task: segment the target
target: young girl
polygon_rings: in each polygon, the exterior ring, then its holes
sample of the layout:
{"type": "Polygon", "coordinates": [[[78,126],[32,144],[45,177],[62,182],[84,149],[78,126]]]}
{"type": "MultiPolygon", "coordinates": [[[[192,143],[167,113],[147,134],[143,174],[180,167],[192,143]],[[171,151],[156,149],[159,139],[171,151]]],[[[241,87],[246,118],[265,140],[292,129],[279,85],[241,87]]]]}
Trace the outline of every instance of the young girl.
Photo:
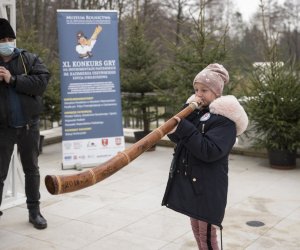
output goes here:
{"type": "Polygon", "coordinates": [[[215,63],[209,65],[203,70],[197,74],[193,82],[195,94],[188,99],[187,103],[196,102],[200,104],[201,108],[195,111],[186,118],[181,120],[177,116],[178,125],[168,136],[176,145],[174,156],[171,166],[169,178],[162,204],[174,210],[190,217],[192,229],[199,249],[203,250],[210,249],[219,249],[217,239],[216,226],[222,230],[222,223],[224,216],[227,201],[228,179],[228,156],[236,140],[236,136],[240,135],[246,130],[248,123],[248,119],[244,110],[235,97],[231,95],[221,97],[224,85],[228,83],[229,77],[227,70],[220,64],[215,63]]]}

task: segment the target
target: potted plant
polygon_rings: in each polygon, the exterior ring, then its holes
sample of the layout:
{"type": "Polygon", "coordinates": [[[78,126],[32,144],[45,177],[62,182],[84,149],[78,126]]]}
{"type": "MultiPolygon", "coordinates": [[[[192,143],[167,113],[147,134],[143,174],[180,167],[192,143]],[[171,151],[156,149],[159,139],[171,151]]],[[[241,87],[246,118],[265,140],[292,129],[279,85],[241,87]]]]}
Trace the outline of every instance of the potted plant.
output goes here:
{"type": "Polygon", "coordinates": [[[262,27],[264,36],[261,41],[263,44],[263,57],[265,62],[254,64],[254,69],[252,69],[251,84],[247,92],[246,110],[253,127],[254,137],[254,141],[256,145],[267,149],[270,165],[276,168],[294,168],[296,164],[297,151],[300,145],[300,94],[299,69],[293,60],[281,62],[279,46],[279,35],[268,29],[265,12],[263,1],[261,0],[262,27]]]}
{"type": "Polygon", "coordinates": [[[276,168],[294,168],[296,165],[297,150],[300,145],[300,97],[300,84],[298,75],[298,71],[293,63],[282,63],[274,61],[270,62],[255,64],[251,78],[251,85],[248,90],[248,99],[245,103],[247,113],[252,124],[252,128],[254,133],[254,141],[256,146],[267,148],[270,165],[276,168]]]}
{"type": "Polygon", "coordinates": [[[147,40],[144,34],[144,29],[143,24],[138,22],[137,20],[133,20],[129,28],[129,35],[122,49],[121,58],[121,79],[122,101],[123,115],[125,119],[133,118],[139,127],[142,127],[142,131],[135,131],[136,142],[146,135],[151,131],[151,122],[158,120],[160,117],[157,109],[164,105],[164,101],[156,90],[160,89],[162,82],[159,78],[160,71],[157,65],[157,55],[154,53],[153,44],[147,40]]]}

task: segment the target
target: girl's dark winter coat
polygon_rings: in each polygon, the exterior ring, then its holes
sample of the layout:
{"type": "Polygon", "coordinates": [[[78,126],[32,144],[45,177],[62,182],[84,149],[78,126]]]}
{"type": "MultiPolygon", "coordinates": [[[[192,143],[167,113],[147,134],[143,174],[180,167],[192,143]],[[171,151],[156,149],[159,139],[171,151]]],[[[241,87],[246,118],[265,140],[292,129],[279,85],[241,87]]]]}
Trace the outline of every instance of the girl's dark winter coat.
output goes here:
{"type": "Polygon", "coordinates": [[[232,96],[221,97],[212,102],[209,108],[202,110],[196,110],[189,116],[180,122],[175,132],[169,135],[170,140],[177,144],[171,166],[168,183],[162,203],[169,208],[193,218],[198,219],[222,227],[222,223],[224,216],[227,201],[228,179],[228,156],[236,140],[236,136],[246,129],[248,121],[247,116],[237,100],[232,96]]]}

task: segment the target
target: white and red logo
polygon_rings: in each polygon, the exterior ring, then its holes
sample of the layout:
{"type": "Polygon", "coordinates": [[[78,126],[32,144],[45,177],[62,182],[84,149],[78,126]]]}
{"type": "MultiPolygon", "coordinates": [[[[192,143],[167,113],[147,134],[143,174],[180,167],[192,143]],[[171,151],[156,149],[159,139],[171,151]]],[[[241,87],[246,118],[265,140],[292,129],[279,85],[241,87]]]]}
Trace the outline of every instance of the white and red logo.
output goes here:
{"type": "Polygon", "coordinates": [[[200,121],[207,121],[209,118],[210,120],[211,114],[209,112],[205,113],[202,117],[201,115],[200,121]]]}
{"type": "Polygon", "coordinates": [[[120,137],[116,137],[115,140],[115,144],[119,146],[120,144],[121,146],[122,141],[120,137]]]}
{"type": "Polygon", "coordinates": [[[103,146],[107,146],[108,144],[108,138],[103,138],[101,141],[103,146]]]}

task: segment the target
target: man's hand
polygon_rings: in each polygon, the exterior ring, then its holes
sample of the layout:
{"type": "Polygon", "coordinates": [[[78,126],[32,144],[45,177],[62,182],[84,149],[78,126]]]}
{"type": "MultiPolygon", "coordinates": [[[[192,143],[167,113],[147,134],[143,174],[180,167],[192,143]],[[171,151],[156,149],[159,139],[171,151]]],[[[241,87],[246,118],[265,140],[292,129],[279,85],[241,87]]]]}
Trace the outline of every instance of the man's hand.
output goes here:
{"type": "Polygon", "coordinates": [[[10,71],[5,68],[6,67],[0,66],[0,80],[3,81],[4,81],[8,84],[9,84],[11,76],[11,75],[10,71]]]}

